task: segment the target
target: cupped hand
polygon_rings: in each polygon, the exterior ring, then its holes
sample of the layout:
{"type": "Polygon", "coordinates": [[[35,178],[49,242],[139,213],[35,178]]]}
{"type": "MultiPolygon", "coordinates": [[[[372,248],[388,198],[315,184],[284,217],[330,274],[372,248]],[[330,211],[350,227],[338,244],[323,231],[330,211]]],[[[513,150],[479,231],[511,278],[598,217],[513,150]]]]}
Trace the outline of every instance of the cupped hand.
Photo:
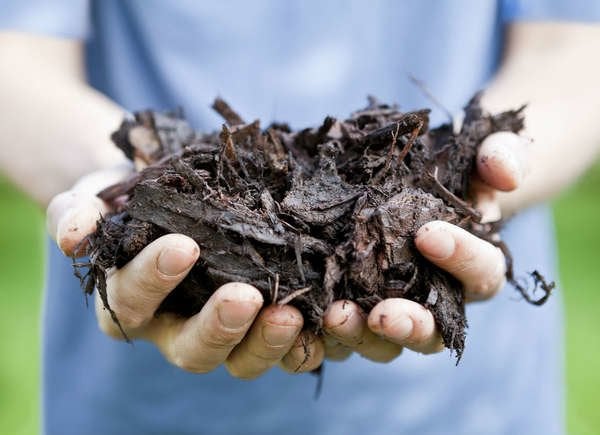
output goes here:
{"type": "MultiPolygon", "coordinates": [[[[367,316],[358,305],[350,301],[335,301],[325,313],[324,328],[327,334],[326,343],[326,356],[337,360],[344,359],[354,351],[373,361],[386,362],[395,358],[406,348],[422,353],[433,353],[441,351],[444,346],[431,312],[419,304],[409,300],[398,298],[389,298],[377,304],[367,316]]],[[[425,258],[453,275],[464,285],[466,301],[477,301],[492,298],[505,284],[505,259],[500,250],[491,244],[458,227],[442,221],[434,221],[423,225],[417,232],[415,240],[416,247],[425,258]]],[[[518,188],[526,172],[526,140],[514,133],[500,132],[488,136],[483,142],[478,152],[475,179],[473,183],[473,196],[485,223],[501,219],[500,207],[495,195],[499,191],[512,191],[518,188]]]]}
{"type": "MultiPolygon", "coordinates": [[[[156,345],[170,362],[186,370],[197,373],[206,373],[223,364],[233,376],[247,379],[256,377],[278,364],[289,372],[301,372],[313,370],[322,363],[324,352],[324,343],[309,332],[301,332],[304,318],[295,307],[275,305],[264,307],[261,293],[254,287],[241,283],[230,283],[218,288],[199,313],[186,319],[171,314],[153,315],[164,299],[185,277],[199,257],[199,246],[190,238],[180,234],[169,234],[158,239],[147,246],[123,268],[110,270],[107,277],[107,295],[109,303],[128,337],[148,340],[156,345]]],[[[101,189],[120,180],[128,174],[130,168],[117,168],[85,176],[72,190],[57,195],[49,205],[47,215],[48,231],[65,255],[71,256],[86,236],[95,230],[98,217],[110,211],[105,203],[94,195],[101,189]]],[[[96,312],[100,330],[112,337],[123,340],[122,333],[96,294],[96,312]]]]}
{"type": "MultiPolygon", "coordinates": [[[[433,353],[443,349],[443,342],[436,328],[432,314],[421,305],[405,299],[393,298],[382,301],[367,315],[352,301],[335,301],[327,311],[324,318],[325,336],[319,337],[302,330],[303,317],[295,307],[274,305],[264,307],[261,293],[254,287],[241,283],[230,283],[218,288],[199,313],[187,320],[167,313],[155,317],[154,312],[164,299],[184,278],[199,256],[199,248],[193,240],[181,234],[169,234],[156,240],[145,248],[123,268],[111,270],[107,280],[108,301],[128,336],[152,341],[170,362],[188,371],[199,373],[208,372],[223,364],[233,376],[248,379],[257,377],[276,365],[289,372],[305,372],[317,368],[325,358],[342,361],[354,351],[374,361],[387,362],[398,356],[404,347],[423,353],[433,353]]],[[[424,225],[417,233],[415,243],[420,252],[433,263],[451,273],[464,284],[466,300],[483,300],[491,297],[504,285],[505,259],[497,248],[462,229],[445,222],[437,221],[424,225]]],[[[66,255],[71,255],[86,235],[94,231],[98,217],[110,211],[105,203],[94,195],[99,190],[122,179],[130,169],[119,169],[99,172],[83,178],[73,189],[54,198],[48,209],[47,220],[49,232],[66,255]]],[[[525,173],[523,139],[511,133],[497,133],[484,140],[477,158],[477,180],[473,184],[477,206],[487,222],[500,219],[500,209],[495,197],[497,191],[511,191],[518,187],[525,173]]],[[[96,312],[101,331],[121,340],[123,335],[97,296],[96,312]]]]}

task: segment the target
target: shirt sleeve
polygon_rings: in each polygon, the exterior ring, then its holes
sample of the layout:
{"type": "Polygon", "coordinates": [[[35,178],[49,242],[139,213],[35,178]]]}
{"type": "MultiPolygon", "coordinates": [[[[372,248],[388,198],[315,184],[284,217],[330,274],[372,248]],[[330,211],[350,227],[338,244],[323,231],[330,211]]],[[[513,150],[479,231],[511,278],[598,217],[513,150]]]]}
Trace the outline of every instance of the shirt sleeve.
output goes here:
{"type": "Polygon", "coordinates": [[[600,21],[600,1],[596,0],[502,0],[501,5],[501,10],[503,21],[561,21],[584,22],[596,22],[600,21]]]}
{"type": "Polygon", "coordinates": [[[90,31],[89,0],[0,0],[0,30],[12,30],[67,38],[86,39],[90,31]]]}

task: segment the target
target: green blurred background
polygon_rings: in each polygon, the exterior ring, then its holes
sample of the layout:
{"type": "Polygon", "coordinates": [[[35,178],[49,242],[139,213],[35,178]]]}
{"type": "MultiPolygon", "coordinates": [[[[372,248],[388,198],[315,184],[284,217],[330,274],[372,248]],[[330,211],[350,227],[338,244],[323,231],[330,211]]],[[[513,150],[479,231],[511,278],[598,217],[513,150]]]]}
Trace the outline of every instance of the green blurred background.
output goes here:
{"type": "MultiPolygon", "coordinates": [[[[5,181],[0,179],[0,434],[37,434],[39,429],[40,335],[40,310],[43,264],[44,229],[42,212],[20,194],[5,181]]],[[[596,165],[579,183],[559,198],[554,204],[560,259],[561,279],[566,308],[567,415],[569,433],[573,435],[600,434],[600,413],[597,408],[600,385],[600,271],[597,250],[600,246],[600,202],[597,197],[600,190],[600,165],[596,165]]]]}

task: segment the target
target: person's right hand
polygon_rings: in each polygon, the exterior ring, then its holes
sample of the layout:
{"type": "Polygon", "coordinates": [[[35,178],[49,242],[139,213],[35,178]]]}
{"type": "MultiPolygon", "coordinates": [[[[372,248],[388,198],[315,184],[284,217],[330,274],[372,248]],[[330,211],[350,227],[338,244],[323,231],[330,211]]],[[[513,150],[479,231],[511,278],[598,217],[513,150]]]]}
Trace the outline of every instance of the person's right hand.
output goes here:
{"type": "MultiPolygon", "coordinates": [[[[233,376],[246,379],[256,378],[276,364],[290,372],[305,372],[317,368],[323,360],[324,350],[322,341],[309,332],[301,332],[304,319],[297,309],[288,305],[274,305],[263,307],[263,295],[255,288],[245,283],[228,283],[217,290],[198,314],[186,319],[171,314],[153,315],[164,299],[183,279],[199,257],[199,246],[190,238],[180,234],[170,234],[157,239],[146,247],[123,268],[109,271],[107,279],[107,294],[109,303],[129,338],[150,340],[170,362],[183,369],[197,373],[206,373],[223,364],[233,376]]],[[[71,256],[82,240],[95,230],[98,217],[110,211],[105,203],[94,195],[101,189],[120,180],[130,171],[128,167],[92,173],[80,180],[72,190],[57,195],[50,203],[47,213],[48,231],[65,255],[71,256]]],[[[125,338],[96,294],[96,312],[100,330],[119,340],[125,338]]]]}

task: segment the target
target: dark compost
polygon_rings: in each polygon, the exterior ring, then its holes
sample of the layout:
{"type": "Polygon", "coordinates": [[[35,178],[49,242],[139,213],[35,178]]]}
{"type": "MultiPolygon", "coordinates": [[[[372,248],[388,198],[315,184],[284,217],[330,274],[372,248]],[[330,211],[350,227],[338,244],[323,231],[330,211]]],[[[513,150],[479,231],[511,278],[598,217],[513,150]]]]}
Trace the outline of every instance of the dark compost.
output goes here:
{"type": "Polygon", "coordinates": [[[461,129],[455,132],[451,123],[429,130],[428,110],[405,112],[369,97],[369,105],[343,121],[327,116],[321,125],[293,132],[287,124],[275,123],[262,130],[258,120],[248,124],[220,98],[212,106],[226,120],[221,131],[206,134],[193,131],[180,113],[138,112],[133,119],[125,120],[111,139],[139,168],[127,179],[100,192],[98,196],[110,204],[114,212],[102,217],[77,256],[89,256],[89,263],[76,263],[76,272],[88,294],[97,288],[104,305],[118,323],[106,297],[106,270],[122,267],[150,242],[167,233],[183,233],[193,238],[200,246],[200,258],[184,281],[162,302],[155,315],[168,312],[188,317],[198,312],[217,287],[233,280],[252,284],[262,292],[266,303],[288,303],[298,307],[305,317],[305,328],[320,333],[323,313],[333,300],[350,299],[367,311],[384,298],[403,297],[420,303],[432,312],[446,346],[460,358],[464,349],[466,321],[462,286],[455,278],[423,259],[415,248],[413,237],[420,226],[432,220],[443,220],[459,226],[503,249],[507,263],[506,279],[531,303],[543,304],[553,288],[537,271],[531,273],[534,287],[544,290],[540,298],[534,299],[526,284],[514,278],[511,253],[495,236],[501,223],[481,223],[480,213],[473,207],[469,189],[479,143],[494,131],[520,132],[523,127],[523,108],[492,115],[481,110],[479,93],[466,105],[461,129]]]}

